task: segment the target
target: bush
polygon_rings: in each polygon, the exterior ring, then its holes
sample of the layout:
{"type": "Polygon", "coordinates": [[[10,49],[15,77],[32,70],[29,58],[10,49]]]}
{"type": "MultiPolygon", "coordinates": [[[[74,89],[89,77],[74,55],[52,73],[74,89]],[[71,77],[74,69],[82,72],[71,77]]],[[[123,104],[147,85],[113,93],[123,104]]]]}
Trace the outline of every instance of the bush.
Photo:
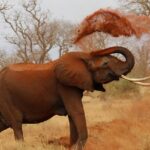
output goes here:
{"type": "Polygon", "coordinates": [[[130,82],[122,79],[121,78],[119,82],[115,82],[115,81],[105,86],[106,90],[106,91],[105,95],[113,97],[125,97],[134,96],[140,93],[139,91],[139,87],[133,83],[130,82]]]}
{"type": "Polygon", "coordinates": [[[117,98],[133,98],[137,97],[136,98],[140,96],[140,90],[139,86],[135,85],[135,84],[125,80],[121,79],[120,80],[119,82],[112,81],[114,82],[104,85],[106,90],[106,92],[94,91],[96,92],[85,92],[85,94],[83,95],[89,96],[93,98],[97,98],[101,100],[105,100],[117,98]]]}

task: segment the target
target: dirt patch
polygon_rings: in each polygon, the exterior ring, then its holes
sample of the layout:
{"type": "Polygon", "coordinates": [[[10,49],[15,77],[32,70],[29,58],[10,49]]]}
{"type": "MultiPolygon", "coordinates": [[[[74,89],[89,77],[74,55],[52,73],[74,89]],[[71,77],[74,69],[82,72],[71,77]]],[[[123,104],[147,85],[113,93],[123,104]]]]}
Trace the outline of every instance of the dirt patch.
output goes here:
{"type": "MultiPolygon", "coordinates": [[[[126,111],[122,112],[127,114],[123,117],[119,119],[113,119],[112,121],[104,122],[99,122],[89,127],[89,137],[86,146],[85,150],[150,150],[150,100],[149,102],[147,98],[146,100],[138,101],[133,102],[131,107],[130,108],[126,107],[126,111]]],[[[69,139],[67,137],[64,141],[60,139],[62,146],[63,145],[68,146],[69,139]]],[[[125,106],[130,106],[126,104],[125,106]]]]}
{"type": "Polygon", "coordinates": [[[61,138],[49,140],[48,143],[49,144],[59,145],[63,145],[65,148],[69,148],[70,144],[69,143],[69,137],[59,137],[61,138]]]}

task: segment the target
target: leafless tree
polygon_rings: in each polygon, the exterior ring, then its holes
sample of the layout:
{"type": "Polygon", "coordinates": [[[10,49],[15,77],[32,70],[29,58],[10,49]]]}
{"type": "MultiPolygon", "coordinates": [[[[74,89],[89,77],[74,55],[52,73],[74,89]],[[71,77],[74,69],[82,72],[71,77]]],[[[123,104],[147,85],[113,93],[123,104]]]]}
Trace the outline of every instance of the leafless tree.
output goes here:
{"type": "Polygon", "coordinates": [[[0,11],[8,10],[10,6],[6,3],[8,2],[1,2],[0,5],[0,11]]]}
{"type": "Polygon", "coordinates": [[[6,51],[0,50],[0,69],[4,68],[7,64],[7,56],[5,52],[6,51]]]}
{"type": "Polygon", "coordinates": [[[67,21],[59,20],[61,21],[57,21],[58,27],[58,29],[56,41],[56,46],[58,49],[59,57],[63,55],[63,54],[68,52],[71,48],[72,50],[72,47],[74,47],[73,43],[73,39],[76,27],[76,25],[71,23],[67,21]]]}
{"type": "Polygon", "coordinates": [[[121,3],[123,7],[127,10],[131,11],[132,12],[136,12],[138,14],[142,14],[148,16],[150,15],[150,0],[121,0],[121,3]]]}
{"type": "Polygon", "coordinates": [[[146,42],[142,47],[137,49],[136,58],[137,65],[136,66],[136,72],[138,72],[142,77],[142,75],[144,76],[149,74],[150,66],[150,46],[149,42],[146,42]]]}
{"type": "Polygon", "coordinates": [[[14,14],[8,10],[0,11],[6,24],[10,27],[11,31],[13,31],[13,34],[6,35],[6,40],[10,43],[16,46],[17,50],[17,56],[21,58],[23,62],[43,63],[50,58],[48,54],[55,44],[56,40],[57,27],[58,27],[55,21],[50,21],[50,17],[48,12],[42,12],[37,0],[32,0],[22,5],[23,11],[14,11],[14,14]],[[11,14],[8,13],[10,12],[11,14]]]}
{"type": "Polygon", "coordinates": [[[10,64],[15,63],[21,62],[21,60],[19,60],[19,59],[16,55],[16,53],[15,53],[12,55],[7,53],[5,50],[1,49],[0,50],[0,70],[10,64]]]}
{"type": "Polygon", "coordinates": [[[93,33],[93,34],[86,37],[82,40],[81,41],[80,43],[79,41],[79,45],[82,50],[91,51],[99,49],[102,49],[106,47],[108,38],[108,34],[100,33],[97,32],[93,33]]]}
{"type": "MultiPolygon", "coordinates": [[[[148,74],[148,73],[150,69],[150,48],[149,50],[150,45],[149,43],[150,41],[146,41],[148,42],[144,42],[142,46],[138,47],[137,46],[136,60],[136,64],[137,64],[135,68],[137,69],[135,70],[141,74],[141,75],[145,75],[148,74]]],[[[126,10],[131,11],[137,14],[138,15],[140,15],[149,16],[142,19],[146,19],[142,21],[149,20],[150,12],[150,0],[122,0],[122,5],[126,10]]],[[[144,26],[149,25],[149,23],[145,24],[147,23],[145,23],[144,26]]],[[[137,22],[138,24],[138,21],[137,22]]]]}

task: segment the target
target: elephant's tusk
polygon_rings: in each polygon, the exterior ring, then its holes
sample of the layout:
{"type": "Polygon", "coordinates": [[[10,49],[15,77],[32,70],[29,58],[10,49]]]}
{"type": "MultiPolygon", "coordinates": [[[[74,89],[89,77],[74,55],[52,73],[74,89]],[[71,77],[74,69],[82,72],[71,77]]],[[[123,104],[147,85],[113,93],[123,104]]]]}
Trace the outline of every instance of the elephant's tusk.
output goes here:
{"type": "Polygon", "coordinates": [[[144,86],[150,86],[150,83],[145,83],[147,82],[143,83],[145,82],[141,82],[139,81],[143,81],[149,79],[150,79],[150,76],[142,78],[136,79],[138,78],[129,78],[123,75],[121,75],[122,78],[136,84],[144,86]]]}
{"type": "Polygon", "coordinates": [[[150,79],[150,76],[145,77],[141,78],[130,78],[123,75],[121,75],[122,78],[128,80],[128,81],[137,82],[146,80],[150,79]]]}
{"type": "Polygon", "coordinates": [[[137,82],[133,82],[133,83],[144,86],[150,86],[150,83],[137,82]]]}

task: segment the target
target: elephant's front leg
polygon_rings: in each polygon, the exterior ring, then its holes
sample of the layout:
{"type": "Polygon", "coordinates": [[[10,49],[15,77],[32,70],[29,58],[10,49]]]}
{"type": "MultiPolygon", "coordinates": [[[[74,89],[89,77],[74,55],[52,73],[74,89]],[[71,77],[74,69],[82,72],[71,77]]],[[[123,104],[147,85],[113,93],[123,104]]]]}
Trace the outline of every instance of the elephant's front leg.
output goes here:
{"type": "MultiPolygon", "coordinates": [[[[86,142],[87,140],[88,135],[87,130],[85,118],[84,114],[75,114],[78,116],[74,117],[76,116],[72,116],[75,123],[75,125],[76,129],[75,129],[77,132],[78,136],[75,143],[70,143],[72,144],[71,146],[71,150],[83,150],[86,142]]],[[[73,140],[71,139],[75,140],[76,136],[76,134],[72,134],[75,136],[71,136],[70,139],[73,140]]],[[[70,134],[75,133],[74,131],[70,134]]]]}
{"type": "Polygon", "coordinates": [[[60,94],[63,100],[65,108],[66,108],[69,118],[70,116],[71,125],[70,123],[71,135],[71,144],[73,144],[72,148],[70,149],[75,150],[83,150],[83,148],[86,142],[88,134],[87,135],[87,130],[85,116],[83,107],[81,99],[82,99],[82,93],[79,89],[70,87],[67,87],[61,86],[60,90],[60,94]]]}
{"type": "Polygon", "coordinates": [[[74,143],[75,145],[78,139],[78,133],[74,122],[70,116],[68,116],[70,129],[70,146],[74,145],[74,143]]]}

